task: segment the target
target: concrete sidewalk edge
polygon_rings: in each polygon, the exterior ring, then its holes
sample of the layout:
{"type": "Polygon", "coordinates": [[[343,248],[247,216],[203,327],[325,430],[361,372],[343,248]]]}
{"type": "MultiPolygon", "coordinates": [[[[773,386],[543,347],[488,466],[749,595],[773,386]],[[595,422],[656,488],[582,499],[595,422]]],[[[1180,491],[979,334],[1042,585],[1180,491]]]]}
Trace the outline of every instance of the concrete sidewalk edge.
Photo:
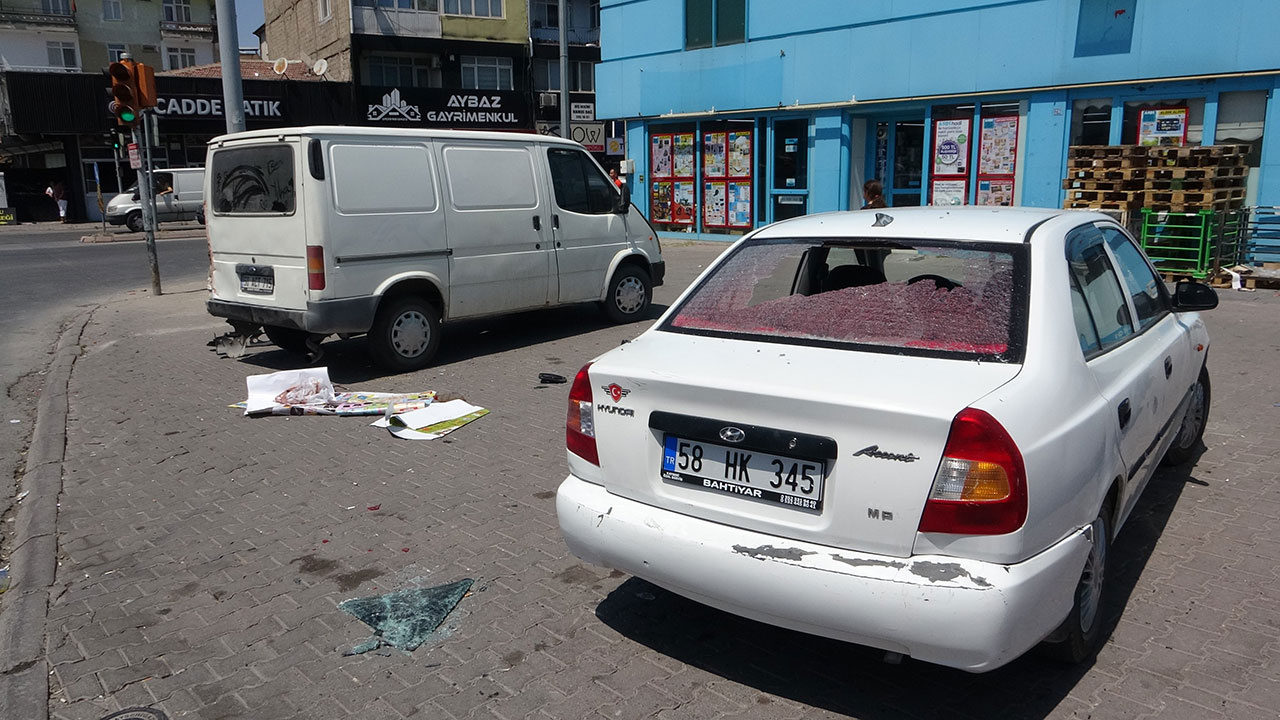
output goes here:
{"type": "Polygon", "coordinates": [[[48,669],[45,660],[45,635],[50,589],[55,581],[57,544],[56,529],[58,500],[62,487],[62,463],[64,458],[69,407],[67,392],[73,366],[81,351],[81,337],[96,307],[75,318],[60,335],[37,409],[37,418],[21,486],[28,494],[18,507],[11,570],[11,584],[0,613],[0,707],[5,708],[6,716],[31,720],[48,720],[48,669]]]}

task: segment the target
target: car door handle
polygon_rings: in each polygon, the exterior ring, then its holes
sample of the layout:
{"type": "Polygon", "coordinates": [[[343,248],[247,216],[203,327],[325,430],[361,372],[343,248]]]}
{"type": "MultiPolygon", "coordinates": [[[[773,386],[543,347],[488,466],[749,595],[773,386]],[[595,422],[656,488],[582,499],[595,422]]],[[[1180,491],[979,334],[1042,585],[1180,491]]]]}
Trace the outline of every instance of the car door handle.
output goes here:
{"type": "Polygon", "coordinates": [[[1173,365],[1170,357],[1166,357],[1164,360],[1164,368],[1166,379],[1170,378],[1173,371],[1173,365]]]}
{"type": "Polygon", "coordinates": [[[541,230],[541,223],[540,216],[534,215],[532,219],[533,226],[536,232],[541,230]]]}
{"type": "Polygon", "coordinates": [[[1131,408],[1129,399],[1125,398],[1119,405],[1117,410],[1118,412],[1119,425],[1122,430],[1125,429],[1131,417],[1131,408]]]}

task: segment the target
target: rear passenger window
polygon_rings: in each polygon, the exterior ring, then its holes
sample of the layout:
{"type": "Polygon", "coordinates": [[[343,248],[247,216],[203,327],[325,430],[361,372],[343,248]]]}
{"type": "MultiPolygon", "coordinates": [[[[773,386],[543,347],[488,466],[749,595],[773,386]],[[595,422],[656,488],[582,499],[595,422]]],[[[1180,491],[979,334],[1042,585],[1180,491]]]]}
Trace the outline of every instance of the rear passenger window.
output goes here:
{"type": "Polygon", "coordinates": [[[582,151],[553,148],[548,150],[548,158],[552,175],[556,202],[561,209],[584,214],[607,214],[612,212],[618,193],[614,185],[582,151]]]}
{"type": "Polygon", "coordinates": [[[459,210],[531,209],[538,206],[537,186],[534,179],[533,156],[527,149],[495,146],[454,146],[446,147],[443,154],[452,206],[459,210]]]}
{"type": "Polygon", "coordinates": [[[295,211],[294,163],[292,146],[278,144],[274,145],[230,148],[218,150],[213,154],[211,170],[213,174],[210,200],[215,214],[288,214],[295,211]]]}
{"type": "Polygon", "coordinates": [[[333,144],[329,149],[335,207],[340,214],[359,214],[430,212],[437,208],[437,196],[429,149],[422,145],[400,145],[388,146],[345,144],[333,144]]]}
{"type": "Polygon", "coordinates": [[[1087,226],[1072,231],[1067,238],[1067,259],[1073,284],[1073,293],[1078,292],[1083,302],[1085,312],[1076,311],[1077,333],[1087,356],[1095,343],[1104,351],[1119,344],[1134,333],[1128,307],[1117,275],[1105,251],[1103,238],[1097,227],[1087,226]]]}
{"type": "Polygon", "coordinates": [[[1160,278],[1153,272],[1141,252],[1131,239],[1118,229],[1104,226],[1101,231],[1117,262],[1119,270],[1133,302],[1138,319],[1139,328],[1144,329],[1153,324],[1169,312],[1160,278]]]}

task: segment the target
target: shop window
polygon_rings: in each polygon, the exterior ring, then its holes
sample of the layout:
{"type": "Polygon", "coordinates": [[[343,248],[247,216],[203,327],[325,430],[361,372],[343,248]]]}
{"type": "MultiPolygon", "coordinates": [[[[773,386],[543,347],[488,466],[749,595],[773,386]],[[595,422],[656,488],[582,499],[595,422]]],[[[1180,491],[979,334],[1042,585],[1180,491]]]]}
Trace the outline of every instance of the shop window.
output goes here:
{"type": "Polygon", "coordinates": [[[1246,158],[1246,162],[1250,167],[1257,168],[1260,164],[1260,155],[1267,101],[1267,90],[1258,91],[1224,92],[1219,96],[1218,115],[1215,137],[1215,144],[1251,144],[1251,151],[1246,158]]]}
{"type": "Polygon", "coordinates": [[[1110,145],[1111,105],[1111,98],[1074,100],[1072,107],[1070,145],[1110,145]]]}
{"type": "Polygon", "coordinates": [[[439,68],[440,62],[433,56],[369,55],[364,58],[367,85],[391,87],[442,87],[442,74],[439,68]]]}
{"type": "Polygon", "coordinates": [[[745,0],[685,0],[685,17],[686,49],[695,49],[740,43],[745,42],[746,6],[745,0]]]}
{"type": "Polygon", "coordinates": [[[963,205],[968,203],[971,148],[973,139],[973,120],[974,104],[960,105],[934,106],[933,112],[930,170],[929,205],[963,205]]]}
{"type": "Polygon", "coordinates": [[[513,82],[512,59],[507,57],[462,56],[461,61],[462,85],[463,89],[500,90],[513,90],[513,82]]]}
{"type": "Polygon", "coordinates": [[[794,119],[774,122],[773,187],[777,190],[802,190],[807,188],[808,131],[809,123],[807,119],[794,119]]]}
{"type": "Polygon", "coordinates": [[[1204,97],[1168,100],[1125,102],[1122,135],[1122,144],[1197,146],[1201,144],[1203,133],[1204,97]]]}
{"type": "Polygon", "coordinates": [[[503,17],[503,5],[502,0],[444,0],[444,12],[448,14],[498,18],[503,17]]]}
{"type": "Polygon", "coordinates": [[[122,4],[121,0],[103,0],[103,21],[122,21],[122,4]]]}

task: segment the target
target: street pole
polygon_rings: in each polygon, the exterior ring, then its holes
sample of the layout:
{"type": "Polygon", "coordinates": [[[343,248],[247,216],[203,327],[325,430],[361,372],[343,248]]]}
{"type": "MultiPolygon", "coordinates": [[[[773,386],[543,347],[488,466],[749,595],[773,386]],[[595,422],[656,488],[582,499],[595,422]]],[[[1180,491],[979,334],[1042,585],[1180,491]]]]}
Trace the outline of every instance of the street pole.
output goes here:
{"type": "Polygon", "coordinates": [[[132,140],[135,145],[141,140],[146,146],[146,152],[143,159],[143,165],[138,175],[138,189],[143,218],[146,247],[151,274],[152,293],[157,296],[161,295],[160,277],[155,240],[154,191],[150,157],[150,138],[145,126],[146,113],[143,113],[144,123],[143,130],[140,134],[137,124],[132,129],[132,140]]]}
{"type": "Polygon", "coordinates": [[[558,11],[560,68],[560,137],[572,140],[572,134],[570,130],[569,88],[568,75],[567,11],[568,0],[561,0],[557,3],[558,11]]]}
{"type": "Polygon", "coordinates": [[[217,24],[227,134],[245,131],[244,103],[238,44],[238,34],[234,0],[216,0],[217,24]]]}

